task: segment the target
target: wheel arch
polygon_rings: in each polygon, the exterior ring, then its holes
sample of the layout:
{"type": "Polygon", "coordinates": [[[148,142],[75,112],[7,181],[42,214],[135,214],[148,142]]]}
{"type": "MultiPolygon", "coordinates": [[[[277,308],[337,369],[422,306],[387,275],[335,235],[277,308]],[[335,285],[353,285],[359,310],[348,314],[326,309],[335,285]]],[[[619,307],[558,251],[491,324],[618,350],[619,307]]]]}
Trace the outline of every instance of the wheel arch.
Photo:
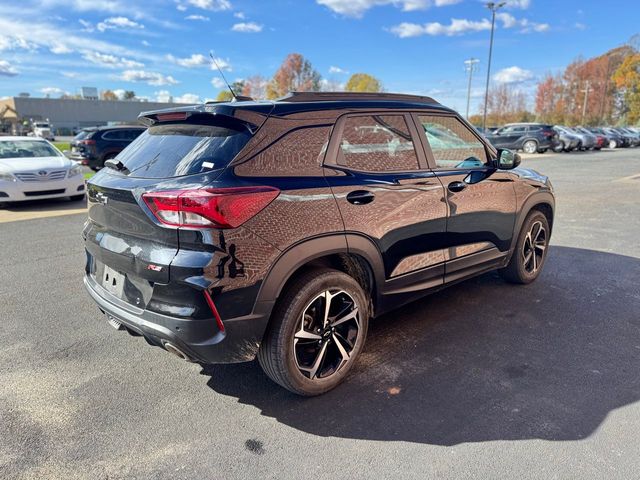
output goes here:
{"type": "Polygon", "coordinates": [[[551,191],[538,191],[525,200],[516,219],[510,250],[511,250],[510,258],[515,248],[520,232],[525,220],[532,210],[536,210],[542,212],[547,219],[551,232],[553,228],[555,209],[555,201],[551,191]]]}
{"type": "Polygon", "coordinates": [[[256,304],[268,304],[272,305],[271,311],[286,288],[296,277],[311,268],[328,267],[347,273],[355,279],[369,295],[372,303],[371,307],[373,312],[378,302],[379,288],[384,280],[384,274],[382,258],[374,244],[369,240],[359,235],[336,234],[314,238],[297,243],[282,253],[268,272],[263,282],[256,299],[256,304]]]}

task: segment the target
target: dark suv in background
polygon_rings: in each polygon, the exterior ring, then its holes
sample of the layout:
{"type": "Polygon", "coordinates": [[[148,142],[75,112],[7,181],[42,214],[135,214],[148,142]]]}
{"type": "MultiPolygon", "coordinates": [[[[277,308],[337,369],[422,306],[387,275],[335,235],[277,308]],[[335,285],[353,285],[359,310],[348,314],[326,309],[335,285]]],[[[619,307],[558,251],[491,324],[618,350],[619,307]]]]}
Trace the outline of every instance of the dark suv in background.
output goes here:
{"type": "Polygon", "coordinates": [[[553,125],[534,123],[512,123],[498,129],[492,133],[485,134],[486,138],[496,147],[517,150],[521,150],[526,153],[543,153],[550,149],[554,149],[559,142],[558,133],[554,130],[553,125]]]}
{"type": "Polygon", "coordinates": [[[89,128],[81,130],[76,136],[71,143],[71,152],[70,159],[77,161],[83,165],[87,165],[92,169],[96,171],[104,167],[104,162],[115,157],[144,131],[147,127],[139,126],[108,126],[102,127],[89,128]]]}
{"type": "Polygon", "coordinates": [[[497,268],[510,282],[525,284],[536,280],[544,264],[554,218],[554,195],[548,178],[531,170],[517,168],[520,156],[508,150],[495,149],[459,115],[428,97],[388,94],[296,93],[275,102],[234,101],[144,113],[140,119],[150,127],[88,182],[89,214],[83,233],[86,249],[85,286],[113,327],[138,335],[185,360],[203,363],[242,362],[256,357],[269,377],[285,388],[302,395],[318,395],[334,387],[347,375],[364,346],[369,320],[450,284],[497,268]]]}

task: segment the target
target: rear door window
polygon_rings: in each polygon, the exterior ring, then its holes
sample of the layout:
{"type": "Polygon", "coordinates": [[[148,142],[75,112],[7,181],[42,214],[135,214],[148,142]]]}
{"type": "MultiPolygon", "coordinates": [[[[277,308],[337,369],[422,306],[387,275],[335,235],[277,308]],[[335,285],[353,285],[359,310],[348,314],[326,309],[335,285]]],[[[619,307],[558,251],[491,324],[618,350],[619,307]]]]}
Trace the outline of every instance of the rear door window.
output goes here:
{"type": "Polygon", "coordinates": [[[396,171],[410,171],[419,169],[419,164],[413,141],[404,116],[400,115],[373,115],[365,116],[348,117],[345,121],[338,153],[337,164],[356,170],[373,172],[396,171]]]}
{"type": "Polygon", "coordinates": [[[190,175],[224,167],[240,152],[251,138],[251,134],[245,129],[239,130],[221,126],[186,124],[163,124],[150,127],[120,153],[117,157],[129,171],[128,176],[152,178],[163,178],[190,175]]]}

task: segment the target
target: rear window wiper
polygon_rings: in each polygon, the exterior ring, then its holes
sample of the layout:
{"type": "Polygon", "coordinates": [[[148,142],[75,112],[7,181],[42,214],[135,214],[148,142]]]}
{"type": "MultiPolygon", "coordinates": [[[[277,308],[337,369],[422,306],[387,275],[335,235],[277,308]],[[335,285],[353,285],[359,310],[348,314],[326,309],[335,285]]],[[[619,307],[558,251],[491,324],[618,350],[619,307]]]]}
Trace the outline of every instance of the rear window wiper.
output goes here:
{"type": "Polygon", "coordinates": [[[126,175],[130,173],[129,169],[126,167],[122,161],[115,159],[109,159],[104,162],[104,166],[115,170],[123,173],[126,175]]]}

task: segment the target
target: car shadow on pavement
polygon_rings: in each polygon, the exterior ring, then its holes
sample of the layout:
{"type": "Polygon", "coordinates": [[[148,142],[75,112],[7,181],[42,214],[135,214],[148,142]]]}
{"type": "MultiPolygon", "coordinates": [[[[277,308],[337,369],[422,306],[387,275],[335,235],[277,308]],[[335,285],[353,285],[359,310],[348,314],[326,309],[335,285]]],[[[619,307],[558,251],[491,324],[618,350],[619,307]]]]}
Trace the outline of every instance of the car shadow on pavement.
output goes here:
{"type": "Polygon", "coordinates": [[[507,284],[494,272],[457,285],[372,321],[364,353],[346,382],[324,396],[304,399],[273,384],[261,371],[257,363],[206,366],[201,373],[211,377],[207,383],[215,392],[237,398],[239,402],[257,407],[263,414],[291,427],[314,435],[377,440],[392,440],[443,445],[496,440],[542,439],[549,440],[577,440],[589,436],[614,409],[640,401],[640,259],[595,251],[557,246],[552,247],[542,277],[526,287],[507,284]]]}

